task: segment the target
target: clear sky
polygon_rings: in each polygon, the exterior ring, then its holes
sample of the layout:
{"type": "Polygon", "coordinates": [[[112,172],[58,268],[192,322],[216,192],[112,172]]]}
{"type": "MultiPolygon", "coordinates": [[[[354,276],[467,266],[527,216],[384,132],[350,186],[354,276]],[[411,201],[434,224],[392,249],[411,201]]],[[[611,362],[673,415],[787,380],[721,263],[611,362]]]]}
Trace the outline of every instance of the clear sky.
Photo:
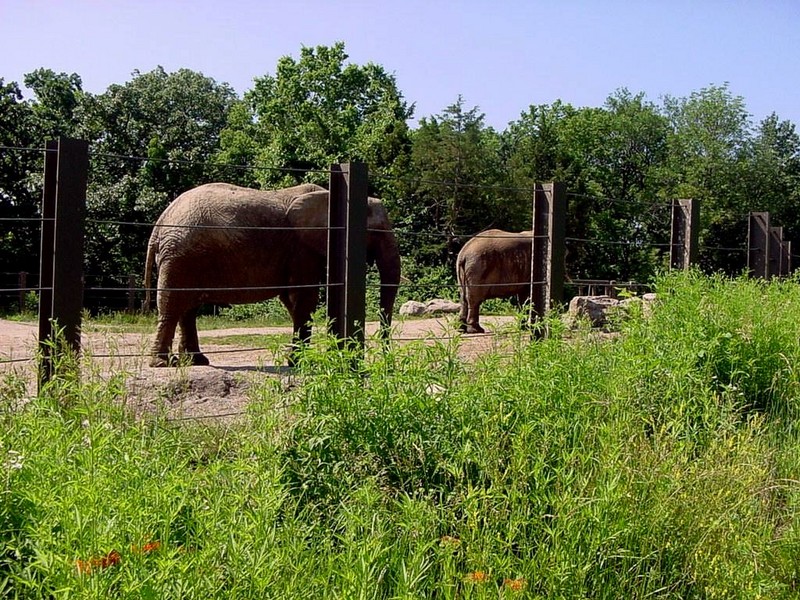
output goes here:
{"type": "Polygon", "coordinates": [[[231,85],[240,95],[252,86],[253,78],[273,73],[278,59],[287,54],[298,58],[301,46],[331,45],[342,40],[353,63],[377,62],[394,75],[406,101],[416,104],[416,118],[438,114],[462,94],[467,109],[478,106],[491,126],[502,130],[532,104],[548,104],[558,99],[576,106],[601,106],[608,95],[621,86],[645,94],[649,100],[659,104],[663,95],[686,96],[709,85],[729,83],[732,94],[743,96],[755,123],[774,112],[800,126],[800,0],[527,0],[371,0],[0,0],[0,78],[21,83],[24,74],[40,67],[81,75],[86,92],[102,93],[109,84],[129,81],[134,68],[144,73],[161,64],[168,72],[187,67],[231,85]]]}

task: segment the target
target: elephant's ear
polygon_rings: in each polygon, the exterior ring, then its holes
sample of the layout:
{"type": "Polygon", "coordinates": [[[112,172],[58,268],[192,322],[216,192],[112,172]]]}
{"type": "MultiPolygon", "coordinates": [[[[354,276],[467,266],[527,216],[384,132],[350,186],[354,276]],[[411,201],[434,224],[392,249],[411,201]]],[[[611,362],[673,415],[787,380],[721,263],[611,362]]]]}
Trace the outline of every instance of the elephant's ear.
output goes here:
{"type": "Polygon", "coordinates": [[[327,254],[328,191],[321,189],[297,196],[290,204],[286,213],[289,222],[295,229],[300,242],[320,254],[327,254]]]}

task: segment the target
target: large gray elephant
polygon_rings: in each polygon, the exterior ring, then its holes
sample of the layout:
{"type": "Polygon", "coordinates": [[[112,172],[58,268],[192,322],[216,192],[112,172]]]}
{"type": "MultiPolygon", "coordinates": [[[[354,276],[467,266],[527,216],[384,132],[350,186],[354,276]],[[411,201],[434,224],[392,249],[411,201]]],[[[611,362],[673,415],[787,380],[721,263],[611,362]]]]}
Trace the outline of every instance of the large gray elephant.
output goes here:
{"type": "Polygon", "coordinates": [[[531,270],[532,231],[525,231],[517,233],[494,229],[483,232],[470,239],[462,248],[457,257],[456,269],[460,292],[459,330],[468,333],[483,333],[484,329],[479,325],[479,311],[482,301],[492,298],[516,298],[522,305],[530,296],[531,270]]]}
{"type": "MultiPolygon", "coordinates": [[[[310,336],[310,318],[318,303],[319,287],[326,275],[328,192],[320,186],[308,184],[278,190],[262,191],[221,183],[211,183],[185,192],[169,205],[156,222],[149,241],[145,270],[145,285],[149,288],[155,262],[158,268],[158,326],[151,352],[151,366],[170,365],[171,347],[176,328],[180,327],[179,353],[196,366],[210,363],[200,351],[196,323],[197,309],[204,303],[236,304],[257,302],[278,296],[291,314],[295,341],[306,341],[310,336]]],[[[381,278],[380,309],[383,327],[389,327],[400,276],[400,259],[397,244],[386,210],[378,199],[368,198],[367,260],[377,266],[381,278]]],[[[150,306],[148,291],[144,305],[150,306]]]]}

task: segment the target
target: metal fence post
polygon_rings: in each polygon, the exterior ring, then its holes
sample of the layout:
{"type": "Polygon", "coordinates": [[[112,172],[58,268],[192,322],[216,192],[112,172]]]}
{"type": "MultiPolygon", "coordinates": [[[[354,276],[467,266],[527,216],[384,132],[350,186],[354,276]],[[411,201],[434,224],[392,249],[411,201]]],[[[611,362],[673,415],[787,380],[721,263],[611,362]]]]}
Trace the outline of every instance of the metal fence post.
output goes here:
{"type": "Polygon", "coordinates": [[[531,260],[531,312],[528,319],[532,322],[542,318],[551,307],[562,300],[565,268],[566,189],[565,184],[558,182],[536,184],[534,189],[533,210],[533,230],[531,260]]]}
{"type": "Polygon", "coordinates": [[[48,141],[45,162],[42,235],[40,265],[40,274],[39,342],[43,352],[43,363],[40,369],[40,385],[50,379],[53,373],[51,349],[57,347],[52,325],[53,321],[61,328],[65,345],[77,353],[80,349],[81,314],[83,303],[83,272],[84,228],[88,164],[88,141],[60,138],[56,143],[48,141]]]}
{"type": "Polygon", "coordinates": [[[691,199],[672,200],[672,226],[670,252],[670,269],[688,270],[692,264],[696,262],[698,253],[699,225],[699,201],[691,199]]]}
{"type": "Polygon", "coordinates": [[[367,166],[362,163],[345,163],[331,166],[329,198],[328,271],[327,311],[330,322],[330,332],[342,343],[348,340],[363,347],[366,312],[366,279],[367,193],[367,166]]]}

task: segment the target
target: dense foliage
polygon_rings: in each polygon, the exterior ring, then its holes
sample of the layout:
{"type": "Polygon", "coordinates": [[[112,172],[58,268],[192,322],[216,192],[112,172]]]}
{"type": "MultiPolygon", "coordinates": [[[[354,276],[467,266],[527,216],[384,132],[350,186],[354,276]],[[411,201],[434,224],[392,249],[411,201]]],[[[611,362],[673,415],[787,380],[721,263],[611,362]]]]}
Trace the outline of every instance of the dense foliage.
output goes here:
{"type": "Polygon", "coordinates": [[[239,98],[229,86],[193,70],[134,72],[131,80],[94,95],[83,91],[80,76],[40,69],[24,77],[32,98],[24,98],[19,83],[0,80],[0,256],[4,273],[37,272],[38,223],[6,219],[38,217],[42,155],[17,148],[41,148],[45,140],[61,135],[85,138],[92,144],[86,272],[89,287],[98,281],[124,283],[129,273],[141,273],[149,225],[170,201],[187,189],[213,179],[253,186],[273,187],[303,181],[325,182],[325,169],[333,162],[356,160],[369,164],[371,193],[385,198],[398,230],[406,273],[415,281],[424,279],[445,286],[453,281],[453,262],[459,248],[470,235],[490,227],[529,229],[531,189],[533,182],[565,181],[569,194],[567,275],[573,278],[649,280],[664,263],[665,245],[669,240],[669,203],[674,198],[693,197],[702,202],[701,264],[705,270],[738,273],[745,267],[746,217],[750,210],[770,211],[789,239],[800,239],[800,139],[793,123],[772,115],[759,124],[752,123],[743,98],[732,95],[727,85],[710,86],[683,97],[666,97],[658,104],[624,88],[613,92],[602,107],[575,107],[564,101],[530,106],[502,132],[487,126],[478,107],[468,108],[461,96],[437,115],[422,115],[412,128],[413,106],[403,96],[393,75],[378,64],[350,64],[343,43],[302,49],[299,58],[280,58],[273,74],[255,77],[253,87],[239,98]]]}
{"type": "Polygon", "coordinates": [[[797,280],[771,283],[703,277],[694,272],[658,281],[659,302],[649,316],[635,313],[613,340],[551,338],[531,345],[528,336],[506,338],[513,350],[464,363],[453,344],[420,344],[370,351],[361,371],[353,370],[353,358],[321,344],[312,346],[300,361],[300,376],[289,391],[275,378],[254,391],[250,412],[235,424],[170,423],[159,416],[134,420],[124,412],[124,372],[109,379],[60,377],[21,409],[25,384],[10,374],[0,384],[0,595],[17,598],[515,598],[796,598],[800,541],[800,405],[800,287],[797,280]]]}

